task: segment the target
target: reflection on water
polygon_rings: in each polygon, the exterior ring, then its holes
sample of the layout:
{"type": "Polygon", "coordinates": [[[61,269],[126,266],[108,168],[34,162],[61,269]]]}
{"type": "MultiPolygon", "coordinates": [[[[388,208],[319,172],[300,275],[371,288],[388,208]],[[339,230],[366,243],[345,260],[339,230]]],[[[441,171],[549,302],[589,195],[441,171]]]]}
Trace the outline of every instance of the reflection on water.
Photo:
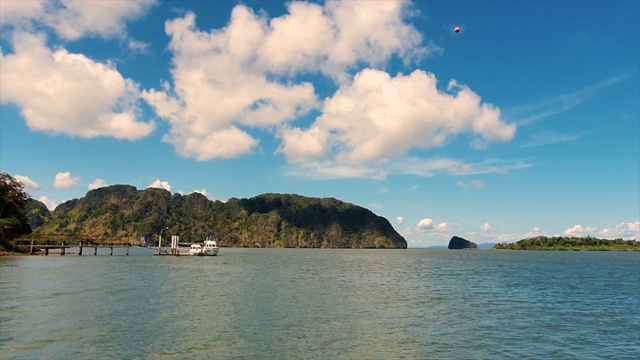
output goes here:
{"type": "Polygon", "coordinates": [[[640,254],[601,252],[547,252],[418,250],[235,249],[223,248],[218,257],[137,256],[146,252],[122,256],[60,256],[0,258],[0,349],[3,359],[22,358],[275,358],[414,359],[437,358],[635,358],[640,352],[636,334],[640,333],[639,286],[640,254]]]}

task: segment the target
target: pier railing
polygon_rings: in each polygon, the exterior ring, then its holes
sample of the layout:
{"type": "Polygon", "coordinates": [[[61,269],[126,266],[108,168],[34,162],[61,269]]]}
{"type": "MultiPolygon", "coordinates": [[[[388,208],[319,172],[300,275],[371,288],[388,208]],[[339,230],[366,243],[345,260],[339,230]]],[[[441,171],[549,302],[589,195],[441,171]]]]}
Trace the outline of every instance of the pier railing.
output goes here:
{"type": "Polygon", "coordinates": [[[59,250],[61,255],[65,255],[68,248],[78,248],[78,255],[83,255],[83,248],[92,248],[96,256],[99,248],[110,248],[110,255],[113,255],[114,248],[126,248],[126,255],[129,255],[129,248],[133,246],[144,247],[151,247],[154,245],[141,242],[135,242],[128,239],[100,239],[86,235],[70,234],[29,234],[9,242],[17,253],[38,254],[44,252],[44,255],[48,255],[50,250],[59,250]]]}

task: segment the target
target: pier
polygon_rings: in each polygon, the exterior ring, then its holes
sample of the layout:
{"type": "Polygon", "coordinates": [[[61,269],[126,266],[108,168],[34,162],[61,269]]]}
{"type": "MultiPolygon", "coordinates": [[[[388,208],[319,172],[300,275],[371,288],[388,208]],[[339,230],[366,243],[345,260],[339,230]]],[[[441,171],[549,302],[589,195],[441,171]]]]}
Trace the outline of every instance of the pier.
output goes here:
{"type": "MultiPolygon", "coordinates": [[[[179,243],[177,237],[171,240],[171,248],[159,247],[157,242],[132,241],[123,239],[98,239],[85,236],[56,234],[58,235],[28,235],[24,237],[16,239],[9,243],[13,247],[12,253],[26,255],[42,255],[59,254],[60,256],[71,255],[85,256],[90,255],[97,256],[100,249],[109,249],[109,256],[120,255],[129,256],[131,248],[139,248],[148,250],[150,255],[173,256],[185,256],[190,254],[180,252],[178,248],[189,247],[191,243],[179,243]],[[71,253],[70,249],[75,249],[71,253]]],[[[100,251],[101,256],[106,255],[104,251],[100,251]]]]}
{"type": "MultiPolygon", "coordinates": [[[[10,242],[13,254],[34,255],[43,255],[47,256],[51,253],[59,254],[60,256],[71,255],[85,256],[90,255],[97,256],[100,249],[109,249],[109,256],[122,255],[129,256],[131,248],[140,248],[148,250],[154,255],[165,256],[191,256],[188,252],[180,252],[180,248],[189,247],[191,243],[183,243],[179,242],[179,236],[171,236],[171,248],[159,247],[157,241],[132,241],[129,239],[98,239],[83,235],[53,234],[55,235],[30,234],[20,238],[16,239],[10,242]],[[68,251],[71,249],[77,250],[77,253],[68,251]],[[126,250],[116,252],[117,248],[126,250]]],[[[100,255],[105,255],[103,250],[100,255]]]]}
{"type": "Polygon", "coordinates": [[[45,256],[49,255],[50,250],[59,250],[60,255],[63,256],[67,254],[68,249],[73,248],[78,248],[78,252],[77,255],[82,256],[84,251],[88,248],[93,251],[93,255],[97,256],[98,252],[98,248],[109,248],[111,257],[114,255],[114,249],[121,248],[126,249],[126,255],[129,256],[129,249],[137,246],[132,244],[126,243],[89,243],[82,241],[76,243],[76,245],[70,245],[66,242],[62,242],[61,244],[37,244],[33,239],[29,244],[19,243],[14,244],[13,247],[19,249],[24,248],[28,249],[27,254],[36,255],[44,251],[45,256]]]}
{"type": "Polygon", "coordinates": [[[53,251],[63,256],[70,254],[69,249],[73,248],[78,250],[77,255],[88,255],[93,253],[94,257],[98,255],[98,249],[109,249],[109,255],[114,256],[114,249],[125,249],[125,256],[129,255],[131,247],[147,247],[140,242],[133,242],[128,239],[98,239],[84,235],[60,234],[42,235],[44,234],[30,234],[20,238],[16,239],[10,242],[14,253],[18,254],[39,255],[43,254],[47,256],[53,251]]]}

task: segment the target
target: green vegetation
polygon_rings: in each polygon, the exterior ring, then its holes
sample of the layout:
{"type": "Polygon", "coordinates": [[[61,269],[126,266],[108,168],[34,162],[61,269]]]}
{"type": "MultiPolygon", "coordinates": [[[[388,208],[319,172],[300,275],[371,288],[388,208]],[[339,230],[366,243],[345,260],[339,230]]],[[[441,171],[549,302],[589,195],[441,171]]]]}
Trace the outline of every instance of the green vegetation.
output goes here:
{"type": "Polygon", "coordinates": [[[10,240],[22,234],[27,234],[32,231],[25,213],[25,209],[30,198],[28,194],[23,191],[23,184],[6,173],[0,173],[0,240],[10,240]]]}
{"type": "Polygon", "coordinates": [[[578,250],[601,251],[640,251],[640,242],[633,240],[629,240],[617,239],[613,240],[601,239],[588,236],[586,237],[551,237],[539,236],[534,238],[524,239],[514,243],[503,243],[495,245],[493,249],[520,250],[578,250]]]}
{"type": "Polygon", "coordinates": [[[53,212],[43,211],[42,207],[34,205],[30,206],[30,221],[34,226],[34,233],[41,238],[54,238],[56,234],[65,234],[75,237],[136,241],[142,237],[156,240],[161,229],[168,227],[162,236],[179,235],[181,242],[201,242],[209,235],[216,236],[221,246],[242,247],[376,248],[407,248],[406,240],[397,233],[386,219],[376,215],[367,209],[331,198],[314,198],[291,194],[265,194],[247,199],[230,199],[225,203],[218,201],[211,201],[201,194],[193,193],[188,195],[172,194],[165,190],[150,188],[141,191],[130,185],[115,185],[89,191],[84,198],[71,200],[60,205],[53,212]]]}

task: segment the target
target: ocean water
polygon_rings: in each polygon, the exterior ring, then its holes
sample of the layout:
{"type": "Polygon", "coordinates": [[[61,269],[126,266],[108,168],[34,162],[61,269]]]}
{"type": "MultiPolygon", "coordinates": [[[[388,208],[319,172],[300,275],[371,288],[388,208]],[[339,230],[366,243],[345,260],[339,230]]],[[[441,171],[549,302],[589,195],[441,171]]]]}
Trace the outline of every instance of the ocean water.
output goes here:
{"type": "Polygon", "coordinates": [[[147,250],[132,251],[131,256],[77,255],[0,258],[0,359],[10,359],[635,359],[640,358],[640,253],[615,252],[554,252],[475,250],[465,251],[419,249],[397,250],[249,249],[222,248],[218,257],[191,257],[151,256],[147,250]]]}

